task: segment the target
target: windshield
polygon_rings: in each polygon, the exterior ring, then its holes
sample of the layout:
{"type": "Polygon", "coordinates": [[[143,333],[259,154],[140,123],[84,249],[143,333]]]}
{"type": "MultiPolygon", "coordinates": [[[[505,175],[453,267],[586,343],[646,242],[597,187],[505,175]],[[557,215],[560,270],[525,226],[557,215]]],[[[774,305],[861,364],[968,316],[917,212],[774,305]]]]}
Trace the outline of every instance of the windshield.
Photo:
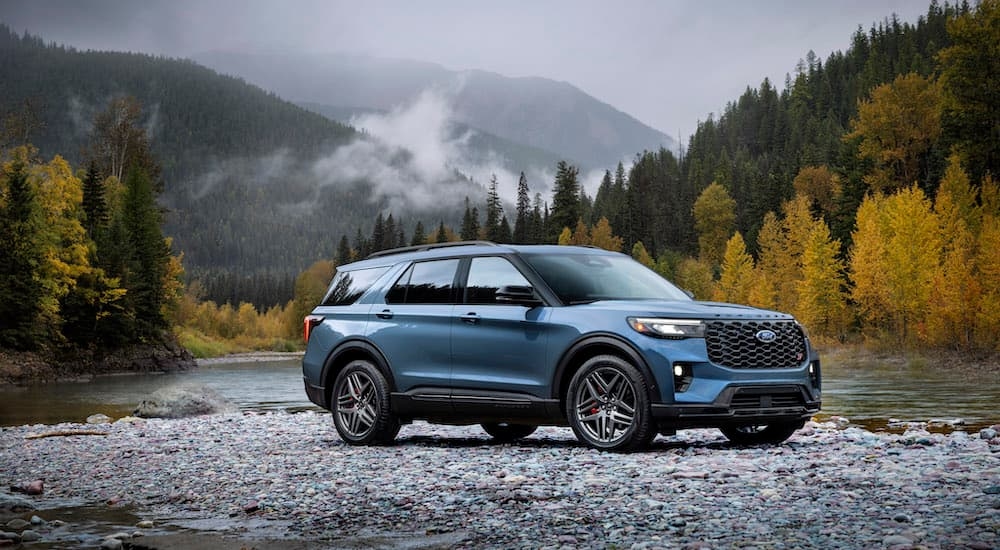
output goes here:
{"type": "Polygon", "coordinates": [[[538,273],[563,302],[570,304],[585,303],[601,300],[677,300],[690,301],[690,297],[677,287],[641,264],[626,256],[609,256],[590,254],[525,254],[524,258],[538,273]]]}

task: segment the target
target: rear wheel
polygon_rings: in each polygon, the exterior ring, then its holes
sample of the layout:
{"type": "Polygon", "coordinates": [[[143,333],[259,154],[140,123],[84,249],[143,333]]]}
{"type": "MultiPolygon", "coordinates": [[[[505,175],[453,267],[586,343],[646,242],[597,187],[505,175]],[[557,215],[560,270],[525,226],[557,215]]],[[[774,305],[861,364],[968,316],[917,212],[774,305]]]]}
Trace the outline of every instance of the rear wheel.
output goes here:
{"type": "Polygon", "coordinates": [[[509,442],[524,438],[534,433],[537,428],[535,425],[517,424],[503,423],[483,423],[481,426],[493,439],[499,442],[509,442]]]}
{"type": "Polygon", "coordinates": [[[594,448],[613,451],[630,451],[645,448],[656,434],[655,427],[652,423],[647,381],[635,366],[617,356],[601,355],[587,360],[573,376],[567,394],[566,408],[570,425],[579,440],[594,448]]]}
{"type": "Polygon", "coordinates": [[[801,422],[778,422],[760,425],[724,426],[719,429],[733,443],[739,445],[778,444],[785,441],[801,426],[801,422]]]}
{"type": "Polygon", "coordinates": [[[389,406],[390,387],[385,377],[371,362],[364,360],[355,360],[348,364],[336,377],[333,392],[334,401],[333,416],[335,426],[340,436],[345,442],[358,445],[383,444],[392,442],[400,430],[400,422],[391,413],[389,406]]]}

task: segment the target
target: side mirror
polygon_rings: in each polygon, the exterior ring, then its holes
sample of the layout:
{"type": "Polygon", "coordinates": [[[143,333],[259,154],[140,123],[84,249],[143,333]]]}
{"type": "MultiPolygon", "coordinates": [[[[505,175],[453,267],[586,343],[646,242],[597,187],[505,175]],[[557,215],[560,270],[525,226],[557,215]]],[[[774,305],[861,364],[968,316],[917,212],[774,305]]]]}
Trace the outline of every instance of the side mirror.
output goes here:
{"type": "Polygon", "coordinates": [[[531,307],[542,305],[542,301],[536,296],[531,286],[513,285],[507,285],[502,287],[496,292],[495,297],[497,303],[502,304],[521,305],[531,307]]]}

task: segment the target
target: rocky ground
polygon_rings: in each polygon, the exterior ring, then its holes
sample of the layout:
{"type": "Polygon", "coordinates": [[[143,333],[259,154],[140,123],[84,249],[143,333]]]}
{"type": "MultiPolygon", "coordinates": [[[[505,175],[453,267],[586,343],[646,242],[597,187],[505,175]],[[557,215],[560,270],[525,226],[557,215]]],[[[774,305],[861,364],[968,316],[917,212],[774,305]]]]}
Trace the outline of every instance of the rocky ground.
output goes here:
{"type": "Polygon", "coordinates": [[[994,427],[972,433],[933,434],[914,424],[901,434],[867,432],[842,421],[809,424],[784,445],[748,448],[730,446],[715,430],[695,430],[657,439],[650,451],[626,455],[596,452],[577,443],[568,429],[544,428],[518,445],[494,445],[478,427],[405,426],[393,447],[348,447],[337,438],[328,414],[308,413],[228,414],[174,420],[130,419],[102,425],[23,426],[3,429],[0,436],[0,507],[8,510],[0,524],[7,541],[36,538],[51,545],[150,548],[304,548],[320,546],[360,548],[542,547],[651,548],[1000,548],[1000,441],[994,427]],[[74,519],[55,519],[71,506],[86,506],[85,519],[111,513],[105,522],[74,530],[74,519]],[[41,495],[17,495],[5,487],[26,491],[36,479],[45,484],[41,495]],[[78,430],[102,435],[67,435],[78,430]]]}

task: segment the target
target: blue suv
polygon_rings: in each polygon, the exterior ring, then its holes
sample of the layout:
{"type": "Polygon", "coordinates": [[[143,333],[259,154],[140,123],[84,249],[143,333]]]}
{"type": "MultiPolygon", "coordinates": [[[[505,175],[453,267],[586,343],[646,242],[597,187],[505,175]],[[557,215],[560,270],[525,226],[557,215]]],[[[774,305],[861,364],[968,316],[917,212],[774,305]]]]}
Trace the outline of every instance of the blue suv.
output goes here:
{"type": "Polygon", "coordinates": [[[658,434],[671,435],[684,428],[718,428],[735,444],[781,443],[820,409],[820,362],[801,326],[790,315],[738,305],[695,301],[683,291],[626,255],[588,247],[462,242],[388,250],[338,268],[324,300],[303,320],[307,349],[303,359],[304,389],[313,403],[331,411],[338,434],[349,444],[385,444],[393,441],[402,424],[416,420],[455,425],[480,424],[495,440],[510,441],[530,435],[538,425],[569,425],[581,442],[601,450],[628,451],[645,448],[658,434]]]}

